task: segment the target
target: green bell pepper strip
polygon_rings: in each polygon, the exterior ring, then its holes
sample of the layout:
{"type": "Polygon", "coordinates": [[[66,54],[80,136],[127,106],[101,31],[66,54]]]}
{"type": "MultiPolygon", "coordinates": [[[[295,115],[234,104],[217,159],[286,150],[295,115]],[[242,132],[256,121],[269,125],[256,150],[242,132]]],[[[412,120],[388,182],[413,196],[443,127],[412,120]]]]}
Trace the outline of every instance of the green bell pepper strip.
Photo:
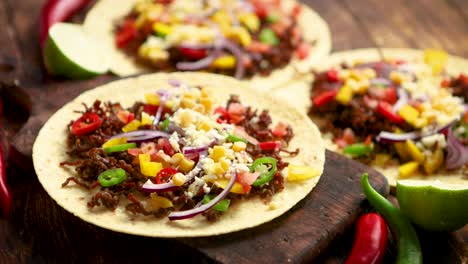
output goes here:
{"type": "Polygon", "coordinates": [[[161,122],[161,128],[163,131],[167,131],[170,121],[169,119],[165,119],[165,120],[161,122]]]}
{"type": "Polygon", "coordinates": [[[251,166],[250,169],[251,172],[257,171],[255,170],[264,164],[265,166],[269,164],[271,165],[271,168],[267,171],[260,174],[260,175],[252,185],[255,186],[259,186],[271,181],[274,177],[275,174],[277,170],[277,160],[271,157],[263,157],[255,160],[251,166]]]}
{"type": "Polygon", "coordinates": [[[343,148],[343,152],[346,154],[348,154],[354,156],[363,156],[367,155],[373,151],[372,147],[371,145],[367,145],[363,143],[358,143],[350,145],[349,145],[343,148]]]}
{"type": "Polygon", "coordinates": [[[385,219],[396,238],[398,246],[398,251],[396,263],[403,264],[422,264],[422,254],[418,236],[409,220],[403,213],[384,197],[374,190],[370,184],[368,178],[368,174],[364,173],[361,177],[361,183],[364,194],[370,203],[385,219]]]}
{"type": "MultiPolygon", "coordinates": [[[[227,211],[230,205],[230,200],[228,199],[223,199],[214,206],[211,208],[214,209],[214,210],[222,212],[227,211]]],[[[202,203],[205,204],[211,201],[215,196],[213,195],[205,195],[203,198],[203,199],[202,203]]]]}
{"type": "Polygon", "coordinates": [[[275,46],[279,44],[279,40],[277,36],[273,30],[268,28],[266,28],[262,30],[259,35],[259,40],[263,43],[269,44],[275,46]]]}
{"type": "Polygon", "coordinates": [[[98,180],[102,187],[109,187],[123,182],[127,177],[125,170],[124,170],[120,168],[116,168],[114,169],[110,169],[103,172],[98,176],[98,180]]]}
{"type": "Polygon", "coordinates": [[[124,143],[126,144],[122,144],[109,147],[105,148],[104,149],[105,152],[109,154],[109,153],[120,152],[125,151],[131,148],[136,148],[136,143],[124,143]]]}
{"type": "Polygon", "coordinates": [[[238,141],[242,142],[247,143],[247,140],[241,137],[236,136],[231,134],[230,134],[226,137],[226,141],[227,140],[231,142],[240,142],[238,141]]]}

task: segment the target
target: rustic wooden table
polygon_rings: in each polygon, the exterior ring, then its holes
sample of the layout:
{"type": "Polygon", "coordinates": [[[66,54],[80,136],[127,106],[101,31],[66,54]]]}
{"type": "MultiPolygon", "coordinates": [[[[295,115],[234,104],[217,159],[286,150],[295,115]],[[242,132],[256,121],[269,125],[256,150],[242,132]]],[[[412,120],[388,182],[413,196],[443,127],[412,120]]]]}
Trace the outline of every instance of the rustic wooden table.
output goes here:
{"type": "MultiPolygon", "coordinates": [[[[334,51],[373,47],[424,48],[435,47],[444,49],[452,54],[468,58],[468,0],[421,0],[407,1],[401,0],[389,1],[367,0],[306,0],[305,2],[321,14],[329,24],[332,34],[334,51]]],[[[37,43],[38,14],[45,0],[2,0],[0,4],[0,23],[2,27],[0,34],[0,78],[3,84],[16,82],[25,87],[42,87],[48,84],[57,82],[46,75],[43,68],[37,43]]],[[[54,225],[63,225],[64,223],[53,223],[44,230],[36,230],[27,226],[30,219],[41,219],[41,212],[30,212],[18,209],[30,203],[46,208],[51,205],[51,200],[33,200],[35,196],[27,194],[39,186],[33,172],[20,164],[14,164],[8,149],[3,149],[6,158],[8,183],[14,188],[13,193],[16,198],[13,203],[13,219],[20,223],[4,218],[0,218],[0,263],[46,262],[49,258],[39,251],[49,249],[50,256],[54,254],[54,243],[45,239],[47,230],[54,230],[54,225]],[[14,212],[24,212],[24,216],[19,214],[14,212]]],[[[468,226],[456,232],[437,234],[419,231],[424,253],[425,263],[468,263],[468,226]]],[[[2,134],[2,144],[6,146],[28,118],[28,112],[11,103],[13,98],[7,97],[5,92],[0,89],[0,93],[4,102],[4,110],[2,134]]],[[[318,261],[329,263],[339,263],[343,261],[352,241],[352,230],[341,237],[337,237],[332,247],[323,254],[318,261]]],[[[92,241],[82,241],[90,244],[90,253],[99,255],[98,245],[93,245],[92,241]]],[[[385,262],[392,262],[395,251],[391,246],[385,262]]],[[[31,89],[31,94],[39,96],[30,99],[35,100],[43,95],[40,89],[31,89]]],[[[163,249],[170,248],[172,241],[154,245],[163,249]]],[[[107,243],[119,243],[112,240],[100,237],[99,241],[107,243]]],[[[19,91],[15,95],[18,102],[24,102],[19,91]]],[[[58,214],[56,205],[49,214],[58,214]]],[[[82,14],[73,19],[79,22],[82,18],[82,14]]],[[[102,258],[97,257],[93,260],[104,262],[102,258]]],[[[109,262],[116,262],[120,259],[114,258],[109,262]]],[[[106,80],[97,78],[96,83],[106,80]]],[[[65,223],[70,228],[74,223],[65,223]]],[[[64,236],[63,241],[70,240],[64,236]]],[[[78,235],[73,239],[81,239],[78,235]]]]}

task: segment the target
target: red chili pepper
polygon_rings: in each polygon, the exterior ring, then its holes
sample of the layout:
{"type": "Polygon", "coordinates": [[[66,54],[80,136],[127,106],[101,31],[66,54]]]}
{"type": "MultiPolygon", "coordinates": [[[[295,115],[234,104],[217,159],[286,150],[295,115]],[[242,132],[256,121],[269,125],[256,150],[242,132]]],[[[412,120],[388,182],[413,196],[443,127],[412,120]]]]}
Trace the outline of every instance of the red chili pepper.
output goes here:
{"type": "Polygon", "coordinates": [[[334,69],[331,69],[327,71],[327,75],[328,81],[333,82],[338,82],[339,80],[339,75],[338,70],[334,69]]]}
{"type": "Polygon", "coordinates": [[[207,50],[205,49],[198,49],[183,47],[179,47],[179,50],[181,54],[190,59],[197,60],[205,58],[207,55],[207,50]]]}
{"type": "Polygon", "coordinates": [[[299,4],[297,4],[293,7],[292,11],[292,15],[294,19],[297,19],[300,14],[301,14],[302,10],[302,6],[299,4]]]}
{"type": "Polygon", "coordinates": [[[278,141],[268,141],[266,142],[261,142],[257,145],[263,150],[275,150],[280,148],[281,147],[281,143],[278,141]]]}
{"type": "Polygon", "coordinates": [[[331,102],[335,99],[335,97],[338,92],[338,90],[331,90],[333,91],[329,91],[323,92],[313,99],[313,107],[319,107],[327,104],[331,102]]]}
{"type": "Polygon", "coordinates": [[[116,46],[119,48],[123,48],[132,40],[137,36],[137,30],[134,19],[128,18],[124,21],[122,28],[119,29],[116,35],[115,42],[116,46]]]}
{"type": "Polygon", "coordinates": [[[391,104],[394,104],[398,99],[397,92],[395,87],[389,87],[384,90],[384,98],[382,99],[391,104]]]}
{"type": "Polygon", "coordinates": [[[48,0],[42,8],[40,17],[39,30],[39,39],[41,47],[42,48],[48,35],[49,28],[54,24],[58,22],[64,22],[74,14],[86,6],[91,0],[48,0]]]}
{"type": "Polygon", "coordinates": [[[11,197],[8,189],[6,185],[5,162],[4,164],[3,154],[1,129],[2,107],[2,101],[0,97],[0,200],[2,212],[4,216],[8,216],[10,212],[11,208],[11,197]]]}
{"type": "Polygon", "coordinates": [[[168,182],[172,177],[172,176],[178,172],[176,169],[169,167],[161,169],[156,176],[155,180],[157,184],[160,184],[168,182]]]}
{"type": "Polygon", "coordinates": [[[254,10],[257,16],[261,19],[266,18],[268,15],[268,7],[266,3],[263,1],[255,0],[251,2],[254,8],[254,10]]]}
{"type": "Polygon", "coordinates": [[[102,121],[100,117],[96,114],[91,112],[88,112],[84,114],[72,124],[71,131],[74,135],[79,136],[89,133],[95,130],[101,126],[102,121]]]}
{"type": "Polygon", "coordinates": [[[392,107],[388,102],[383,101],[379,101],[377,107],[377,112],[383,116],[396,124],[400,124],[404,122],[404,119],[397,114],[393,112],[392,107]]]}
{"type": "Polygon", "coordinates": [[[356,227],[356,233],[353,247],[350,254],[346,260],[345,264],[376,264],[382,262],[386,247],[387,241],[387,225],[384,220],[379,214],[373,213],[368,213],[363,215],[358,219],[356,227]]]}

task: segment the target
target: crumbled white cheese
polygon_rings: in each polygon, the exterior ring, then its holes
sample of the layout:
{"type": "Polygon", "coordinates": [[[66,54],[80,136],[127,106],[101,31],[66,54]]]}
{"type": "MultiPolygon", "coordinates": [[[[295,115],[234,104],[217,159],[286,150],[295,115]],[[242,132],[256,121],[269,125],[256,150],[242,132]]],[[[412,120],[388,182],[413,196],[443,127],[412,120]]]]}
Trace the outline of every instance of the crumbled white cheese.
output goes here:
{"type": "Polygon", "coordinates": [[[437,146],[441,148],[445,148],[446,147],[446,143],[445,136],[442,134],[436,134],[428,136],[422,138],[421,141],[427,148],[432,148],[437,142],[437,146]]]}
{"type": "Polygon", "coordinates": [[[169,142],[170,144],[173,148],[175,150],[178,152],[180,152],[180,147],[178,141],[179,143],[179,137],[177,132],[173,132],[169,138],[169,142]]]}
{"type": "Polygon", "coordinates": [[[189,186],[186,192],[184,193],[190,198],[191,198],[196,195],[200,188],[203,188],[206,184],[204,180],[198,177],[195,177],[193,182],[189,186]]]}

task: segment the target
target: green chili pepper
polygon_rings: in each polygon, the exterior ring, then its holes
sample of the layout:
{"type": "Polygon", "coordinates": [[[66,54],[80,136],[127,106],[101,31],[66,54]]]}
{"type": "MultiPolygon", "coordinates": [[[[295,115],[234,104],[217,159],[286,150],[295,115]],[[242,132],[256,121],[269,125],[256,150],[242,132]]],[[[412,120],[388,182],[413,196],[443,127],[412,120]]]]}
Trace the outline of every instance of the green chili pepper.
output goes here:
{"type": "Polygon", "coordinates": [[[122,144],[109,147],[103,149],[107,153],[120,152],[125,151],[131,148],[135,148],[136,147],[136,143],[125,143],[127,144],[122,144]]]}
{"type": "Polygon", "coordinates": [[[279,15],[275,13],[271,13],[273,14],[269,14],[266,18],[266,21],[269,23],[274,23],[278,21],[279,19],[279,15]]]}
{"type": "MultiPolygon", "coordinates": [[[[228,199],[223,199],[214,206],[211,208],[217,211],[223,212],[228,210],[227,209],[229,208],[230,204],[230,200],[228,199]]],[[[213,195],[205,195],[202,202],[205,204],[211,201],[215,196],[213,195]]]]}
{"type": "Polygon", "coordinates": [[[279,40],[277,36],[273,30],[268,28],[266,28],[262,30],[259,35],[259,40],[263,43],[269,44],[275,46],[279,44],[279,40]]]}
{"type": "Polygon", "coordinates": [[[384,197],[380,195],[377,191],[375,191],[368,181],[368,174],[364,173],[361,177],[361,184],[364,193],[371,205],[384,217],[397,240],[398,248],[397,263],[405,263],[417,264],[422,263],[422,256],[421,249],[417,234],[409,221],[403,213],[384,197]]]}
{"type": "Polygon", "coordinates": [[[122,182],[127,178],[125,170],[124,170],[120,168],[115,168],[117,169],[110,169],[103,172],[98,176],[98,180],[101,185],[101,186],[106,187],[112,186],[118,184],[122,182]]]}
{"type": "Polygon", "coordinates": [[[372,149],[371,145],[367,145],[363,143],[357,143],[355,144],[349,145],[343,148],[343,152],[346,154],[348,154],[354,156],[363,156],[367,155],[372,152],[373,149],[372,149]]]}
{"type": "Polygon", "coordinates": [[[165,120],[161,122],[161,128],[163,131],[167,131],[170,121],[169,119],[165,119],[165,120]]]}
{"type": "Polygon", "coordinates": [[[247,140],[243,138],[233,135],[229,134],[226,138],[226,140],[230,141],[231,142],[236,142],[240,141],[246,143],[247,143],[247,140]]]}
{"type": "Polygon", "coordinates": [[[263,157],[255,160],[250,168],[250,172],[259,171],[261,173],[260,175],[252,185],[255,186],[259,186],[271,181],[274,177],[275,174],[277,170],[277,160],[271,157],[263,157]],[[266,168],[265,171],[260,171],[261,169],[262,167],[266,168]],[[267,165],[271,165],[271,167],[268,171],[267,165]]]}

